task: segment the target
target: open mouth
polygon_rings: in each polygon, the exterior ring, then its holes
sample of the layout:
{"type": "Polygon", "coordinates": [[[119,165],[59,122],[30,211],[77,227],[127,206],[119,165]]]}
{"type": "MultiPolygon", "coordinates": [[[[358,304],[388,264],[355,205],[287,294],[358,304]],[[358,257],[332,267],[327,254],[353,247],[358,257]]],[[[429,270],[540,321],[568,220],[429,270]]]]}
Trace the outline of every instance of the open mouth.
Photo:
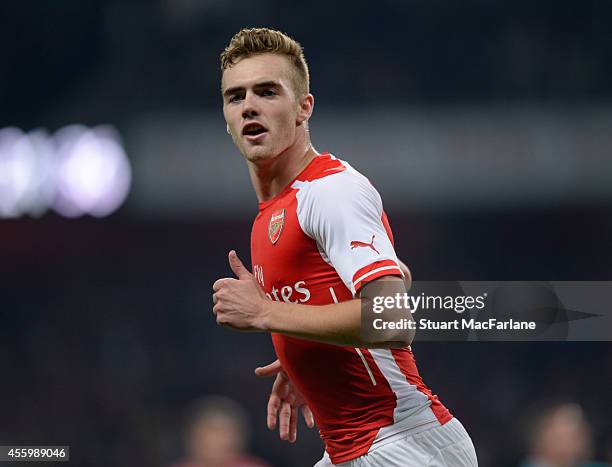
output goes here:
{"type": "Polygon", "coordinates": [[[245,125],[242,131],[243,136],[255,137],[267,132],[268,131],[265,127],[258,123],[250,123],[246,125],[245,125]]]}

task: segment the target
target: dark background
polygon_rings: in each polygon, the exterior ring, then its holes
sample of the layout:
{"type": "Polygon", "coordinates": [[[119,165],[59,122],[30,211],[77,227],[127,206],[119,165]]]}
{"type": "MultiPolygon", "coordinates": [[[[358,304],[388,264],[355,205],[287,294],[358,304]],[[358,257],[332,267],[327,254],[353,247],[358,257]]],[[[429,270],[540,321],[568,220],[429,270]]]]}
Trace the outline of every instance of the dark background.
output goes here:
{"type": "MultiPolygon", "coordinates": [[[[151,113],[220,115],[218,54],[240,27],[265,25],[287,31],[304,45],[319,109],[330,114],[339,108],[363,115],[374,110],[454,109],[511,105],[596,113],[610,108],[612,89],[612,3],[600,1],[426,2],[260,2],[178,0],[165,2],[73,1],[6,1],[0,7],[0,127],[56,129],[75,122],[91,125],[111,122],[124,137],[128,155],[137,150],[129,131],[138,119],[151,113]]],[[[309,466],[321,457],[323,448],[317,436],[301,425],[296,445],[286,445],[265,428],[265,407],[271,381],[256,379],[251,370],[274,359],[269,336],[236,333],[216,327],[211,315],[210,287],[217,278],[230,274],[226,253],[234,247],[248,265],[249,226],[256,213],[255,195],[243,211],[222,216],[203,207],[172,216],[147,208],[147,197],[131,198],[111,217],[66,219],[50,211],[41,216],[0,220],[0,444],[70,444],[73,466],[167,466],[180,456],[180,427],[183,410],[193,399],[204,394],[225,394],[245,405],[253,425],[252,451],[279,466],[309,466]]],[[[565,180],[569,197],[555,203],[494,203],[451,209],[413,209],[397,201],[387,210],[400,256],[420,280],[610,280],[612,275],[612,207],[609,188],[598,196],[572,198],[573,181],[565,180]]],[[[612,348],[609,343],[419,343],[413,348],[424,380],[470,431],[482,466],[515,466],[525,453],[521,438],[530,406],[560,398],[581,403],[593,427],[599,460],[612,426],[612,348]]],[[[234,151],[226,162],[244,173],[244,166],[234,151]]],[[[372,178],[386,201],[384,177],[372,178]]],[[[137,156],[133,166],[134,185],[140,182],[137,156]]],[[[612,143],[602,149],[604,157],[612,157],[612,143]]],[[[576,163],[591,164],[577,150],[576,163]]]]}

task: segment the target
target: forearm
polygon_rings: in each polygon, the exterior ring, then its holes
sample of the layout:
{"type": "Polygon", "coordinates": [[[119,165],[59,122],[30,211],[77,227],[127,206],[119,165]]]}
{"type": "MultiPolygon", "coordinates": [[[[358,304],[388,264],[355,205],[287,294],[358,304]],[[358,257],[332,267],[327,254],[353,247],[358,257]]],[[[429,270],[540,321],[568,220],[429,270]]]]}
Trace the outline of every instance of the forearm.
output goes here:
{"type": "Polygon", "coordinates": [[[319,306],[297,304],[271,301],[267,302],[263,326],[265,330],[290,336],[337,345],[344,345],[363,348],[395,348],[410,345],[411,337],[405,332],[381,333],[379,339],[375,341],[365,341],[361,334],[361,299],[352,299],[344,302],[319,306]]]}

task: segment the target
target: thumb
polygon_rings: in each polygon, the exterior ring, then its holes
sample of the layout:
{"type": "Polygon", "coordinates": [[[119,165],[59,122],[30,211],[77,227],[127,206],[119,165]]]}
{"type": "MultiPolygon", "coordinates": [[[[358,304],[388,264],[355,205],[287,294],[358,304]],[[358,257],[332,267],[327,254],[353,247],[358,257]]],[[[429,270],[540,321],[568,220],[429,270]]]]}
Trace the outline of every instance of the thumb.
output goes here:
{"type": "Polygon", "coordinates": [[[283,367],[278,359],[273,362],[263,367],[259,367],[255,369],[255,374],[260,377],[267,377],[276,375],[282,371],[283,371],[283,367]]]}
{"type": "Polygon", "coordinates": [[[235,250],[231,250],[228,257],[230,266],[232,270],[238,279],[251,279],[252,275],[246,268],[243,264],[241,260],[239,259],[235,250]]]}

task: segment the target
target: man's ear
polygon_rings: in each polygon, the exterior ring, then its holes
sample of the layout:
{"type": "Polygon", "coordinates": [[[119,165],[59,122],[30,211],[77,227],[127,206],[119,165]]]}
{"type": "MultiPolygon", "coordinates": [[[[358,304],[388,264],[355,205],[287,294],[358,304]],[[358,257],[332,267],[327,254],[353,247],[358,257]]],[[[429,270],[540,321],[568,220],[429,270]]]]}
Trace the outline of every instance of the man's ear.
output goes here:
{"type": "Polygon", "coordinates": [[[308,121],[313,111],[314,105],[314,97],[312,94],[308,93],[299,98],[299,107],[297,116],[296,120],[298,125],[300,125],[306,121],[308,121]]]}

